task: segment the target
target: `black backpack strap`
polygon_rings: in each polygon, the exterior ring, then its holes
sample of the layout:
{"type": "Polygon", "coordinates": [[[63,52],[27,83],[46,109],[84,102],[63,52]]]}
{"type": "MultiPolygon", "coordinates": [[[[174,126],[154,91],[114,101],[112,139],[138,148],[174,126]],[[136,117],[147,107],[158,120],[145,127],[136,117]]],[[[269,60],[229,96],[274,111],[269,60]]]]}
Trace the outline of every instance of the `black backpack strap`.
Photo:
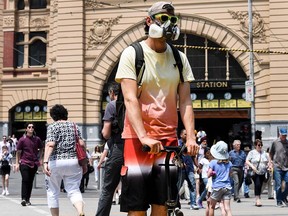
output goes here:
{"type": "Polygon", "coordinates": [[[137,85],[140,86],[142,81],[143,73],[145,69],[145,63],[144,58],[143,49],[140,43],[138,42],[136,42],[131,44],[131,45],[135,50],[135,67],[137,79],[137,85]]]}
{"type": "MultiPolygon", "coordinates": [[[[135,56],[135,67],[137,79],[137,85],[141,87],[143,75],[144,74],[145,66],[144,56],[143,49],[140,43],[139,42],[136,42],[131,44],[131,45],[135,50],[136,55],[135,56]]],[[[169,43],[169,45],[171,48],[172,49],[174,58],[176,63],[174,64],[175,68],[177,65],[179,73],[181,82],[184,82],[183,71],[183,66],[182,59],[181,59],[179,51],[173,45],[169,43]]]]}
{"type": "Polygon", "coordinates": [[[172,44],[169,43],[169,45],[171,48],[173,52],[174,58],[176,62],[177,63],[173,65],[178,67],[181,83],[182,82],[184,82],[183,73],[182,74],[183,70],[183,65],[180,55],[179,50],[175,48],[172,44]]]}

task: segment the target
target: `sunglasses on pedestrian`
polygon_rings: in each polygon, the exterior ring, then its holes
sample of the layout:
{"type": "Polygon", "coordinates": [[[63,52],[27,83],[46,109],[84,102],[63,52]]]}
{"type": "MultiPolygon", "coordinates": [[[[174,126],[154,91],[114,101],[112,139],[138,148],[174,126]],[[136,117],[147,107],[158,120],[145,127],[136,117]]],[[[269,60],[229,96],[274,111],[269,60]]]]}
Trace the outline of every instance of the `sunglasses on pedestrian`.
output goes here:
{"type": "Polygon", "coordinates": [[[178,17],[176,16],[172,16],[165,14],[158,14],[154,15],[154,18],[159,20],[163,23],[167,22],[169,19],[172,24],[176,24],[178,21],[178,17]]]}
{"type": "Polygon", "coordinates": [[[28,129],[34,129],[34,126],[28,126],[28,129]]]}
{"type": "Polygon", "coordinates": [[[264,145],[260,144],[257,144],[258,147],[262,147],[264,145]]]}

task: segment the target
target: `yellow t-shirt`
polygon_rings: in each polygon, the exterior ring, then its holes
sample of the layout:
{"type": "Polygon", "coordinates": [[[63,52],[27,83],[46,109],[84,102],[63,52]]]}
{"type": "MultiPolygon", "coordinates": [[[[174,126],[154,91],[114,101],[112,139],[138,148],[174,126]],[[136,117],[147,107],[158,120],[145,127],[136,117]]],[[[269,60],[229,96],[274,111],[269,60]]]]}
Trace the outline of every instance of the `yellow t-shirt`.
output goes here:
{"type": "MultiPolygon", "coordinates": [[[[168,44],[166,51],[162,53],[158,53],[153,50],[143,41],[140,43],[143,49],[145,62],[145,71],[142,80],[142,84],[139,90],[139,102],[142,113],[143,122],[148,136],[159,140],[174,137],[176,137],[176,129],[178,125],[177,104],[177,95],[178,85],[180,82],[180,77],[178,69],[175,63],[173,52],[170,46],[168,44]]],[[[137,80],[135,68],[135,49],[129,45],[123,52],[121,56],[115,80],[118,82],[125,78],[137,80]]],[[[184,82],[190,82],[194,80],[191,67],[185,54],[181,52],[180,53],[183,65],[183,74],[184,82]]],[[[126,113],[124,124],[124,129],[122,134],[122,138],[138,138],[132,127],[126,113]]]]}

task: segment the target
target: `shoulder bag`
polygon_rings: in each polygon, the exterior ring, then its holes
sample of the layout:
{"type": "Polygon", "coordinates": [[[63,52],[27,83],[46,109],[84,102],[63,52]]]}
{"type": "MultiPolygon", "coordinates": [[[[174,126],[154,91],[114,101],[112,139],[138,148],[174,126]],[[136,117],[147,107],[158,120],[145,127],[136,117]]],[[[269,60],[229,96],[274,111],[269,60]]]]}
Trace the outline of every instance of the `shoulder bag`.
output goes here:
{"type": "Polygon", "coordinates": [[[74,130],[76,143],[75,147],[79,165],[82,166],[88,165],[87,164],[87,162],[86,153],[84,149],[80,144],[79,141],[79,137],[77,131],[77,129],[75,123],[74,124],[74,130]]]}
{"type": "MultiPolygon", "coordinates": [[[[248,168],[244,181],[245,179],[245,184],[248,185],[250,185],[252,182],[252,178],[255,174],[255,173],[251,167],[249,165],[249,170],[248,168]]],[[[260,155],[260,159],[257,165],[257,166],[256,170],[257,168],[258,170],[259,166],[261,159],[261,153],[260,155]]]]}

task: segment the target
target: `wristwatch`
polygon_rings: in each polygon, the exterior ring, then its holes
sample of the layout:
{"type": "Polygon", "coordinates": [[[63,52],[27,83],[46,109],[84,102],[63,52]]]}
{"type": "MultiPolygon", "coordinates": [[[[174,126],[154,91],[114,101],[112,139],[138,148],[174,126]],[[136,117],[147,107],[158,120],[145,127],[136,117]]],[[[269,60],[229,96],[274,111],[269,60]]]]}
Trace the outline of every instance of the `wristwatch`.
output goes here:
{"type": "Polygon", "coordinates": [[[46,162],[43,162],[43,164],[48,164],[48,161],[44,161],[46,162]]]}

